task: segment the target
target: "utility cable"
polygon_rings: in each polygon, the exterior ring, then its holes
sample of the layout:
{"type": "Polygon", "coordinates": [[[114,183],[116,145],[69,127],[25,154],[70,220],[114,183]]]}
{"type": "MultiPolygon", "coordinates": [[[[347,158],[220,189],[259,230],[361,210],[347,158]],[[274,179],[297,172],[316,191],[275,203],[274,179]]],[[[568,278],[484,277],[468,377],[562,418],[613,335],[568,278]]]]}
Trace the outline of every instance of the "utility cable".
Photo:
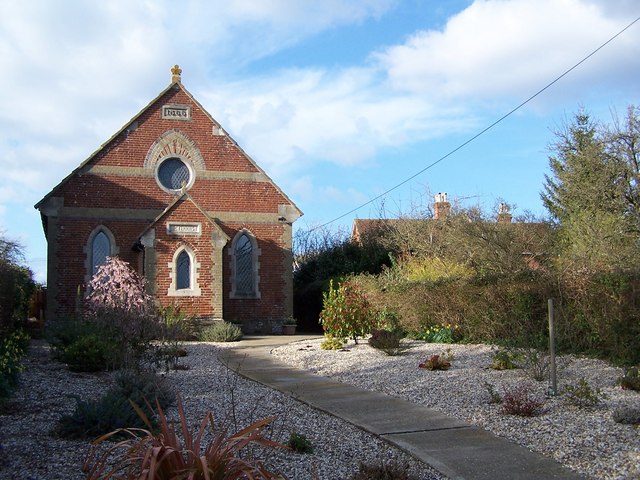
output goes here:
{"type": "Polygon", "coordinates": [[[571,67],[535,93],[485,128],[419,171],[370,200],[335,218],[308,231],[311,232],[329,225],[386,196],[393,191],[404,185],[449,157],[460,150],[497,125],[534,99],[581,65],[639,21],[640,17],[637,18],[571,67]]]}

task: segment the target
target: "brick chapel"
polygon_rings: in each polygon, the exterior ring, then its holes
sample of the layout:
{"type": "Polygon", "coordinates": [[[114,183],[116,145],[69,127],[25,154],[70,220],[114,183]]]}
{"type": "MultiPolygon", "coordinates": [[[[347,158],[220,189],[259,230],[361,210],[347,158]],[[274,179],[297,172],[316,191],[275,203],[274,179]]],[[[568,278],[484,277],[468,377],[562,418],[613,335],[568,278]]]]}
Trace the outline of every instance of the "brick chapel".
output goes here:
{"type": "Polygon", "coordinates": [[[303,214],[182,85],[180,68],[173,67],[171,84],[41,200],[34,207],[40,211],[48,246],[47,321],[72,315],[94,272],[110,256],[119,256],[147,279],[147,288],[161,306],[178,306],[183,312],[208,321],[223,320],[242,323],[244,331],[270,333],[278,331],[284,319],[293,314],[292,278],[292,224],[303,214]]]}

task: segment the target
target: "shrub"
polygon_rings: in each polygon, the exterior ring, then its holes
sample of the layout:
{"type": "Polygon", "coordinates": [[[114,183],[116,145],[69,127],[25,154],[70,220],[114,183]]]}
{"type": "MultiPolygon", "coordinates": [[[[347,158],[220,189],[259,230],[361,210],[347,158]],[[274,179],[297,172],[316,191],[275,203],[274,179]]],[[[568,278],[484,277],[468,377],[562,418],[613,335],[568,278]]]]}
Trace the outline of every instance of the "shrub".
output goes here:
{"type": "Polygon", "coordinates": [[[434,370],[448,370],[451,366],[451,362],[445,358],[440,355],[434,354],[436,355],[431,355],[428,359],[423,362],[419,363],[419,368],[421,368],[433,371],[434,370]]]}
{"type": "Polygon", "coordinates": [[[195,338],[195,321],[194,317],[183,312],[179,306],[173,304],[160,309],[160,315],[162,322],[162,339],[170,342],[179,341],[191,340],[195,338]]]}
{"type": "Polygon", "coordinates": [[[490,403],[495,404],[501,404],[502,402],[502,398],[498,392],[496,390],[494,385],[490,383],[485,381],[484,384],[483,384],[489,395],[490,399],[490,403]]]}
{"type": "Polygon", "coordinates": [[[563,392],[565,401],[571,405],[583,408],[591,408],[596,407],[602,403],[606,396],[601,390],[602,389],[592,387],[583,377],[575,384],[566,385],[563,392]]]}
{"type": "Polygon", "coordinates": [[[198,335],[199,340],[209,342],[232,342],[239,341],[243,336],[241,328],[235,324],[227,322],[217,322],[212,325],[205,327],[198,335]]]}
{"type": "Polygon", "coordinates": [[[532,378],[537,381],[543,381],[549,377],[550,363],[549,355],[536,349],[520,349],[520,355],[523,367],[532,378]]]}
{"type": "Polygon", "coordinates": [[[330,335],[325,335],[325,340],[321,343],[320,348],[324,350],[339,350],[343,349],[346,342],[346,339],[337,338],[330,335]]]}
{"type": "Polygon", "coordinates": [[[130,400],[143,406],[149,417],[154,416],[150,406],[152,401],[164,406],[172,404],[175,396],[172,391],[165,383],[163,379],[152,373],[143,372],[123,371],[115,378],[115,385],[111,388],[101,397],[95,400],[82,400],[76,397],[76,408],[72,414],[62,416],[53,432],[61,437],[74,439],[85,438],[94,438],[116,429],[128,427],[143,428],[145,425],[132,407],[130,400]]]}
{"type": "Polygon", "coordinates": [[[0,340],[0,402],[9,397],[11,393],[17,384],[19,374],[23,369],[20,359],[25,353],[28,346],[29,338],[27,334],[22,330],[18,330],[0,340]]]}
{"type": "Polygon", "coordinates": [[[516,353],[511,352],[507,350],[498,349],[494,355],[491,363],[490,368],[497,370],[518,369],[518,365],[515,362],[518,356],[516,353]]]}
{"type": "Polygon", "coordinates": [[[636,425],[640,424],[640,407],[626,406],[618,406],[612,413],[612,418],[616,423],[636,425]]]}
{"type": "Polygon", "coordinates": [[[58,357],[60,361],[67,364],[70,370],[76,372],[91,372],[102,371],[119,367],[117,360],[117,350],[111,340],[107,337],[97,334],[91,334],[80,337],[64,349],[58,357]]]}
{"type": "Polygon", "coordinates": [[[148,359],[155,350],[154,340],[162,337],[160,318],[153,298],[146,291],[144,278],[139,275],[125,262],[115,257],[108,257],[106,263],[100,266],[89,284],[89,293],[85,299],[84,312],[86,319],[110,331],[114,338],[113,346],[119,348],[118,357],[124,366],[133,367],[148,359]]]}
{"type": "Polygon", "coordinates": [[[244,448],[253,444],[265,447],[281,448],[285,446],[263,437],[263,431],[272,422],[273,418],[267,418],[252,424],[231,436],[227,436],[225,430],[216,429],[212,413],[208,413],[197,430],[192,430],[185,414],[181,399],[178,399],[179,423],[168,422],[161,406],[157,404],[157,412],[159,419],[159,433],[154,433],[155,429],[147,414],[133,402],[132,405],[145,427],[141,429],[129,428],[116,430],[97,439],[85,462],[83,469],[89,480],[112,478],[116,473],[126,471],[128,479],[148,478],[161,479],[188,478],[193,480],[251,478],[257,480],[274,480],[279,477],[274,473],[269,471],[258,461],[252,461],[241,456],[244,448]],[[98,445],[115,436],[126,436],[125,440],[118,443],[100,455],[97,450],[98,445]],[[113,456],[117,463],[113,466],[113,456]]]}
{"type": "Polygon", "coordinates": [[[618,383],[620,384],[623,389],[627,389],[636,391],[640,391],[640,367],[632,367],[625,369],[624,374],[618,379],[618,383]]]}
{"type": "Polygon", "coordinates": [[[374,330],[368,341],[369,345],[374,348],[381,351],[390,356],[400,355],[408,348],[401,344],[401,338],[396,333],[386,330],[374,330]]]}
{"type": "Polygon", "coordinates": [[[352,338],[357,344],[357,339],[370,333],[375,326],[377,318],[365,294],[359,284],[353,278],[342,282],[334,288],[333,280],[330,281],[329,290],[323,294],[323,309],[320,315],[320,322],[326,334],[341,338],[352,338]]]}
{"type": "Polygon", "coordinates": [[[358,472],[351,477],[351,480],[412,480],[413,477],[408,474],[408,465],[400,465],[396,463],[385,463],[382,462],[371,465],[360,463],[358,472]]]}
{"type": "Polygon", "coordinates": [[[537,398],[533,393],[532,386],[525,384],[520,384],[513,387],[506,389],[502,397],[502,409],[503,413],[528,417],[538,415],[542,410],[544,404],[544,400],[537,398]]]}
{"type": "Polygon", "coordinates": [[[294,452],[308,454],[313,453],[313,446],[306,436],[302,434],[300,434],[293,432],[295,433],[291,433],[288,441],[287,446],[293,450],[294,452]]]}

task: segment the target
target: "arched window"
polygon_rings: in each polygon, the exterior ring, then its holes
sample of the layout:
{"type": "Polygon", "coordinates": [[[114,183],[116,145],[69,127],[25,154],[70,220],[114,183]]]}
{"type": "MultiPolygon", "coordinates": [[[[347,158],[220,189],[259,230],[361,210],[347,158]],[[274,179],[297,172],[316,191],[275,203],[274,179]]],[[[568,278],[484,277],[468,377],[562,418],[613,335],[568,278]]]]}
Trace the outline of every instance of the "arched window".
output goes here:
{"type": "Polygon", "coordinates": [[[198,282],[200,265],[197,261],[194,252],[189,246],[183,245],[176,250],[173,256],[172,261],[168,263],[169,270],[170,284],[167,293],[168,296],[201,296],[201,289],[198,282]]]}
{"type": "Polygon", "coordinates": [[[258,289],[259,279],[259,264],[258,259],[260,251],[257,247],[257,243],[254,237],[246,230],[241,230],[233,241],[230,253],[232,256],[232,285],[231,298],[259,298],[260,296],[258,289]]]}
{"type": "Polygon", "coordinates": [[[176,290],[191,289],[191,260],[186,250],[183,250],[178,256],[176,260],[176,290]]]}
{"type": "Polygon", "coordinates": [[[236,294],[247,295],[253,293],[253,282],[252,247],[251,241],[246,234],[242,234],[236,242],[235,247],[236,277],[236,294]]]}
{"type": "Polygon", "coordinates": [[[105,232],[101,230],[93,238],[91,246],[91,276],[94,276],[100,266],[106,263],[106,259],[111,255],[111,242],[105,232]]]}

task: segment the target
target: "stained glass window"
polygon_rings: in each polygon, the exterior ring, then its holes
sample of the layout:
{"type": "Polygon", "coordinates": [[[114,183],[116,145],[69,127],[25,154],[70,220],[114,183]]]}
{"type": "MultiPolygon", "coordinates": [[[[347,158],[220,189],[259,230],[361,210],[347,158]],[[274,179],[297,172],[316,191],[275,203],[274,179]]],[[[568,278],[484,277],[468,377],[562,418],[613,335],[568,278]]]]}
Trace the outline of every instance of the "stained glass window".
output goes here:
{"type": "Polygon", "coordinates": [[[191,289],[191,260],[187,251],[183,250],[178,256],[176,260],[176,290],[185,289],[191,289]]]}

